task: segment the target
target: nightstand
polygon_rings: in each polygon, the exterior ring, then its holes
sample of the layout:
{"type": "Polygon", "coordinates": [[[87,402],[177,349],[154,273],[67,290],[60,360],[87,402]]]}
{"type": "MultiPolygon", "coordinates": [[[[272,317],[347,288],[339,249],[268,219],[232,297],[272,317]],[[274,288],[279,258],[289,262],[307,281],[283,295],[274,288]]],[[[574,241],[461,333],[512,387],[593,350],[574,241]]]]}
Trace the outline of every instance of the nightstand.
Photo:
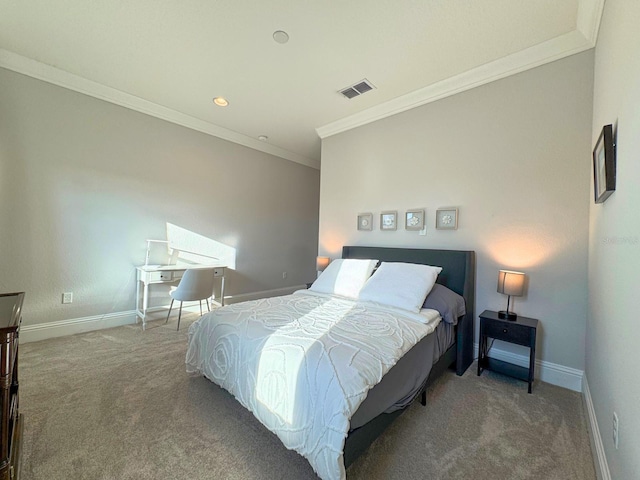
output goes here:
{"type": "Polygon", "coordinates": [[[480,314],[479,352],[478,359],[478,377],[485,369],[500,373],[528,382],[528,393],[532,392],[532,383],[534,379],[536,332],[538,324],[537,319],[520,316],[514,321],[499,318],[498,312],[486,310],[480,314]],[[488,357],[487,341],[488,337],[503,341],[528,347],[530,351],[529,367],[526,368],[503,361],[488,357]]]}

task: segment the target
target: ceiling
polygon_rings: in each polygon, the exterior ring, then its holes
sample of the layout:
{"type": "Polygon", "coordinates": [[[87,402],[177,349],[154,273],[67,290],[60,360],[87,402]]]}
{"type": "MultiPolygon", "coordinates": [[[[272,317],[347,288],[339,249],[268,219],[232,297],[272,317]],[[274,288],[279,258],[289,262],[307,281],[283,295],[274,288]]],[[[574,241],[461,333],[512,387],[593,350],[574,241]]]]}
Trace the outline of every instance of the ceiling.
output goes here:
{"type": "Polygon", "coordinates": [[[319,169],[321,138],[594,47],[604,0],[361,0],[339,1],[277,0],[90,0],[0,0],[0,66],[319,169]],[[366,78],[376,87],[371,91],[349,101],[337,92],[366,78]],[[276,43],[271,35],[277,30],[286,31],[290,38],[287,44],[276,43]],[[212,98],[223,95],[230,103],[224,108],[213,105],[212,98]],[[268,141],[257,140],[263,134],[268,141]]]}

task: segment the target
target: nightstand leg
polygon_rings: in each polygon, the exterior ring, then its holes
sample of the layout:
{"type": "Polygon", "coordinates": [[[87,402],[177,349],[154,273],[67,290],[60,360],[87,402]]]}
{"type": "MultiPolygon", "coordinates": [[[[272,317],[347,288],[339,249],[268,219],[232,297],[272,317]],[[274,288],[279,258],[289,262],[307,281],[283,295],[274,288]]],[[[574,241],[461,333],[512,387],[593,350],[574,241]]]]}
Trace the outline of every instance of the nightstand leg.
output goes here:
{"type": "Polygon", "coordinates": [[[533,345],[530,349],[530,355],[529,372],[528,393],[531,394],[532,392],[532,384],[534,380],[535,357],[535,345],[533,345]]]}
{"type": "Polygon", "coordinates": [[[480,332],[479,342],[478,353],[478,361],[477,376],[480,376],[482,372],[481,365],[485,350],[486,338],[483,334],[484,333],[480,332]]]}

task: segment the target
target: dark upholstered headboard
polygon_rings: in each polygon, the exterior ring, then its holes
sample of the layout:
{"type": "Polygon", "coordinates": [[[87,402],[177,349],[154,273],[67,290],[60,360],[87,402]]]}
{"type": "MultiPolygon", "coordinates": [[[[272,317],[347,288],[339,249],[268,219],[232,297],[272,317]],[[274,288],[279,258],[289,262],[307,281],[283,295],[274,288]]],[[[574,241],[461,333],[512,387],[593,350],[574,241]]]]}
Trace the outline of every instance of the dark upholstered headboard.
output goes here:
{"type": "Polygon", "coordinates": [[[475,314],[475,251],[417,249],[379,247],[357,246],[343,246],[342,258],[373,259],[389,262],[399,262],[423,264],[442,267],[442,271],[438,277],[437,282],[463,296],[466,303],[466,316],[459,322],[457,332],[457,346],[456,371],[460,376],[473,361],[474,322],[475,314]]]}

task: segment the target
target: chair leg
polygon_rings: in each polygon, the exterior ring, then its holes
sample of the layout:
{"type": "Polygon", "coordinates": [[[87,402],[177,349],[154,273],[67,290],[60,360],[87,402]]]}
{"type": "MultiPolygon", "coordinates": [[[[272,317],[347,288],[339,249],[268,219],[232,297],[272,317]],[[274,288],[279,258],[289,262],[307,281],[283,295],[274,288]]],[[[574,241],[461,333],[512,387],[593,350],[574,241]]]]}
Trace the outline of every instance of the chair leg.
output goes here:
{"type": "Polygon", "coordinates": [[[210,306],[209,300],[208,298],[206,299],[207,307],[209,312],[211,311],[210,306]]]}
{"type": "Polygon", "coordinates": [[[179,329],[181,317],[182,306],[183,302],[181,301],[180,303],[179,314],[177,327],[177,331],[179,331],[179,329]]]}
{"type": "Polygon", "coordinates": [[[169,319],[169,317],[171,313],[172,308],[174,300],[173,298],[171,301],[170,307],[165,324],[167,324],[169,319]]]}
{"type": "Polygon", "coordinates": [[[203,314],[202,306],[202,302],[200,299],[199,302],[201,317],[203,314]]]}

